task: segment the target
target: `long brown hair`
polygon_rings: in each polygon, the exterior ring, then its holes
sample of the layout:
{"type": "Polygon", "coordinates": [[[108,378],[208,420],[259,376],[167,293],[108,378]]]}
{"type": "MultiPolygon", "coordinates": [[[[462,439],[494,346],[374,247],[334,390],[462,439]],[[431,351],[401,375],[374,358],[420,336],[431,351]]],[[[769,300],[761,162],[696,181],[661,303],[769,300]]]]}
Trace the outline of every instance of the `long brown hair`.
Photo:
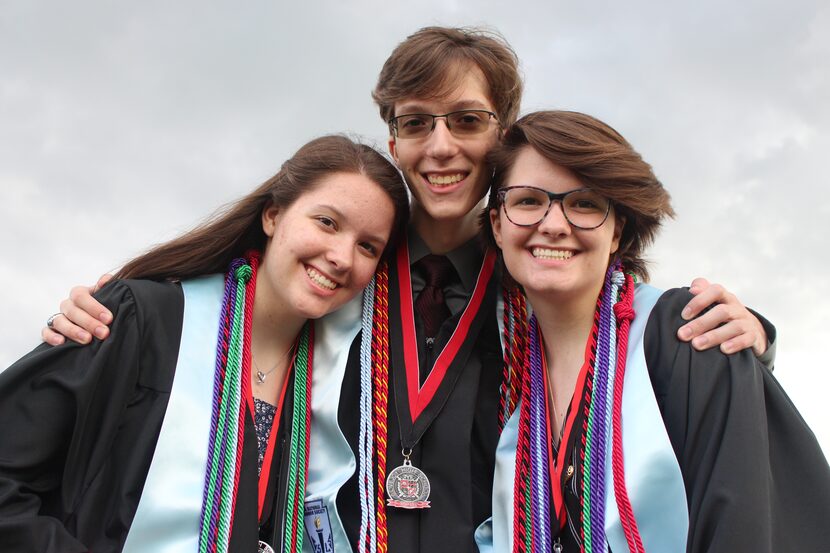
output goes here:
{"type": "Polygon", "coordinates": [[[481,69],[489,89],[489,95],[501,125],[505,127],[513,123],[518,115],[523,87],[516,54],[503,37],[495,31],[472,28],[426,27],[419,30],[398,45],[384,64],[372,95],[379,108],[382,119],[387,123],[394,115],[394,103],[408,98],[435,99],[452,92],[472,66],[481,69]]]}
{"type": "Polygon", "coordinates": [[[484,238],[490,244],[495,246],[488,212],[499,207],[497,191],[502,188],[520,152],[529,146],[548,160],[573,172],[584,185],[611,200],[616,214],[625,218],[617,256],[628,270],[632,271],[644,280],[648,280],[647,263],[643,256],[646,247],[652,243],[664,218],[674,216],[669,194],[655,175],[651,167],[616,130],[595,118],[585,114],[567,111],[540,111],[523,116],[507,131],[501,144],[487,157],[495,172],[488,207],[481,219],[484,238]]]}
{"type": "Polygon", "coordinates": [[[302,194],[311,190],[322,178],[335,173],[360,173],[376,183],[391,199],[395,209],[395,216],[387,251],[393,246],[406,225],[409,210],[406,189],[395,166],[377,151],[369,146],[355,142],[345,136],[331,135],[314,139],[300,148],[295,155],[284,163],[279,172],[246,196],[230,204],[192,230],[177,238],[153,248],[146,253],[128,262],[117,274],[116,278],[184,279],[202,275],[226,271],[231,261],[250,250],[263,250],[268,239],[262,230],[261,213],[270,205],[287,208],[302,194]]]}

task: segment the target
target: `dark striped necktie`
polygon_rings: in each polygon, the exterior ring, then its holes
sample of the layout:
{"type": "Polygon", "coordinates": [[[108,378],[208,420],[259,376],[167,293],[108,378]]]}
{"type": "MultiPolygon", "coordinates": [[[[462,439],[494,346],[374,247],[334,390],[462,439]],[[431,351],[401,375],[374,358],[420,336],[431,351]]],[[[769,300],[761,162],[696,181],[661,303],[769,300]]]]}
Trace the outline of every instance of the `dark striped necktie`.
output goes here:
{"type": "Polygon", "coordinates": [[[455,271],[450,261],[446,256],[431,254],[419,260],[416,264],[425,280],[425,286],[416,299],[414,307],[423,324],[425,338],[435,338],[442,324],[450,315],[450,311],[446,304],[444,294],[444,288],[452,281],[455,271]]]}

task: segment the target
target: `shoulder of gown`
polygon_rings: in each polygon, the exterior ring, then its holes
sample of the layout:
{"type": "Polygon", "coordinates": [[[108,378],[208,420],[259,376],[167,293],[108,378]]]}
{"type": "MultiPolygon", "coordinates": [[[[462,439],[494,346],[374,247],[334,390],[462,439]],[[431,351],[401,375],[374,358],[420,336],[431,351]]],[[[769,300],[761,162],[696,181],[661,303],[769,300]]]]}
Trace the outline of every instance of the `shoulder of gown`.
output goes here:
{"type": "Polygon", "coordinates": [[[830,467],[815,437],[779,383],[748,349],[728,356],[716,349],[696,351],[687,343],[676,340],[676,331],[683,323],[680,312],[692,295],[685,289],[672,289],[662,295],[650,315],[644,336],[645,356],[658,404],[684,478],[690,517],[688,551],[726,552],[821,551],[830,547],[830,467]]]}
{"type": "Polygon", "coordinates": [[[10,551],[63,552],[87,551],[89,546],[67,526],[81,528],[82,522],[72,522],[81,497],[87,494],[90,483],[112,452],[105,445],[113,440],[126,407],[137,401],[137,393],[155,395],[169,391],[175,366],[163,352],[177,352],[181,330],[183,298],[179,285],[138,280],[112,282],[95,295],[114,315],[110,336],[86,346],[70,343],[55,347],[42,344],[0,374],[0,497],[0,542],[10,551]]]}

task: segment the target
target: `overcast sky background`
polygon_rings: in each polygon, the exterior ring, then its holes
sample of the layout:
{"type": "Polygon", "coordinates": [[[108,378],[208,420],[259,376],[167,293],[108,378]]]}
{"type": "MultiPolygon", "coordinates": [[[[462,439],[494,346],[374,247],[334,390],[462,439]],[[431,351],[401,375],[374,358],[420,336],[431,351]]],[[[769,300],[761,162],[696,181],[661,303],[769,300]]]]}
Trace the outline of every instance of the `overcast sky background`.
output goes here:
{"type": "Polygon", "coordinates": [[[149,246],[180,234],[221,204],[242,195],[276,172],[282,161],[307,140],[324,133],[349,131],[385,148],[385,129],[369,96],[381,65],[396,44],[424,25],[486,25],[500,30],[519,54],[527,84],[522,112],[545,108],[573,109],[597,116],[618,129],[644,155],[673,196],[677,219],[667,225],[652,252],[654,285],[665,287],[684,285],[699,275],[724,284],[777,325],[779,346],[775,373],[828,452],[830,448],[829,368],[825,348],[830,340],[830,263],[826,249],[830,230],[830,192],[825,171],[830,145],[830,5],[818,0],[669,3],[650,2],[490,1],[433,0],[403,3],[385,1],[233,2],[158,2],[0,0],[0,299],[6,312],[0,338],[0,368],[8,365],[39,343],[39,329],[73,284],[90,283],[149,246]]]}

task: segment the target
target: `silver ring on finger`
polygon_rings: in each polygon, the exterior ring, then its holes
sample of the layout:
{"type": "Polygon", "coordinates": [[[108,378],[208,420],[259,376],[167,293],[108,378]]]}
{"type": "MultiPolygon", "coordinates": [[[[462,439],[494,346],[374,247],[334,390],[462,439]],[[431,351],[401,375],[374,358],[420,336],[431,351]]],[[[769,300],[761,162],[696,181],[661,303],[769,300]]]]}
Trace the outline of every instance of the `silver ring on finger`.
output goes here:
{"type": "Polygon", "coordinates": [[[49,317],[48,318],[46,322],[46,326],[51,329],[55,328],[54,327],[54,322],[58,316],[64,316],[66,315],[61,312],[59,312],[54,314],[49,317]]]}

